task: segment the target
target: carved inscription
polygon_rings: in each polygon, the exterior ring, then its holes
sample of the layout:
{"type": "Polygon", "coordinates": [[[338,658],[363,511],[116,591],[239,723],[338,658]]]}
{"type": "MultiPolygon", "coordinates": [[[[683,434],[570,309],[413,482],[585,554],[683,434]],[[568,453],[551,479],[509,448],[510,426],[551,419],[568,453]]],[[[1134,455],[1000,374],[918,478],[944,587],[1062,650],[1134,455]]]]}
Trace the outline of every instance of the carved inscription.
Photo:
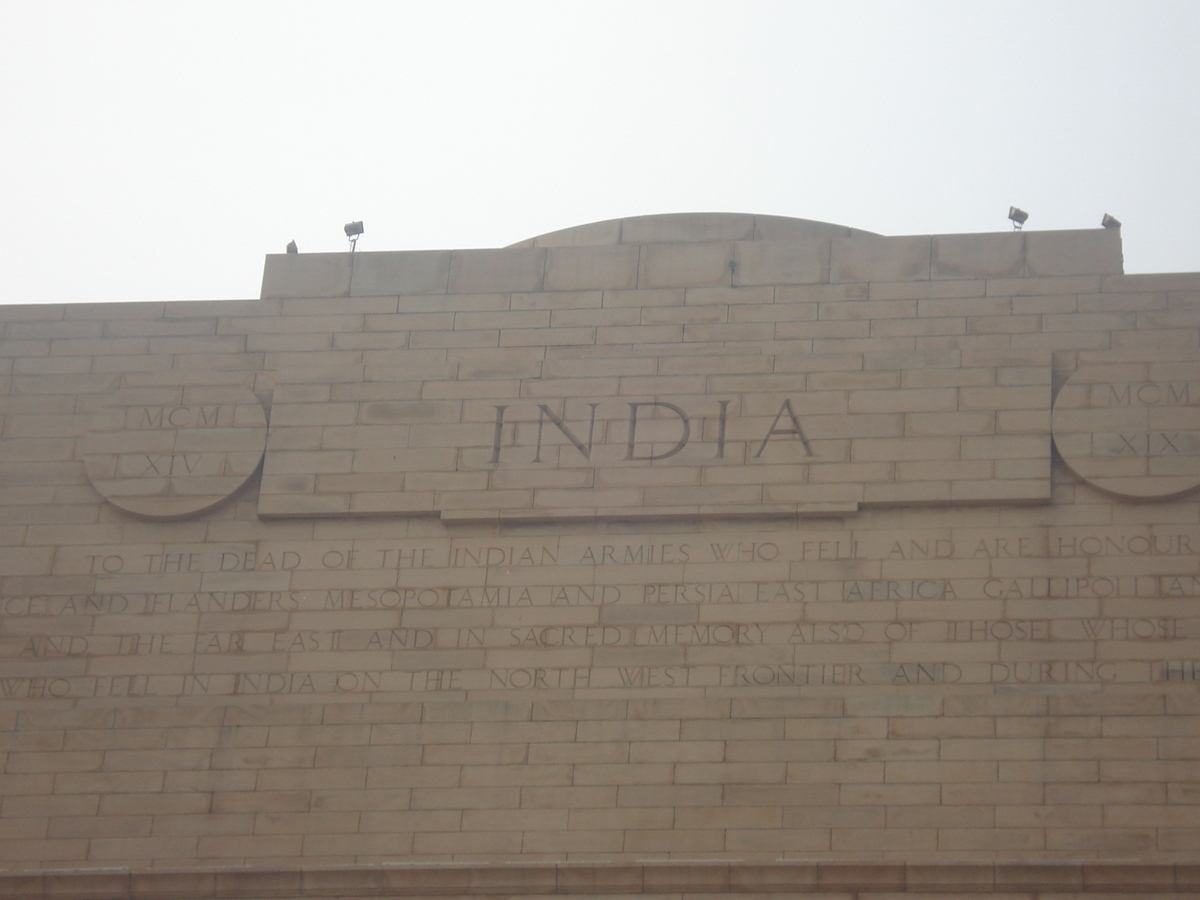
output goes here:
{"type": "Polygon", "coordinates": [[[120,390],[96,415],[84,444],[84,466],[95,489],[110,502],[124,510],[148,517],[173,518],[203,511],[235,493],[257,469],[266,445],[266,418],[258,398],[245,388],[200,385],[158,388],[120,390]]]}
{"type": "MultiPolygon", "coordinates": [[[[507,404],[495,404],[495,418],[489,463],[495,465],[517,460],[551,464],[562,459],[556,452],[552,457],[548,449],[566,442],[582,459],[591,461],[598,441],[603,444],[623,438],[622,442],[597,459],[654,462],[673,458],[688,447],[694,433],[703,435],[703,429],[692,422],[713,420],[712,441],[705,441],[712,459],[723,460],[736,440],[741,461],[760,460],[770,441],[798,440],[802,457],[816,456],[790,397],[784,396],[768,425],[752,432],[752,424],[739,422],[730,430],[730,399],[706,399],[701,415],[693,405],[690,412],[677,403],[661,400],[634,401],[621,404],[589,402],[581,405],[588,411],[581,421],[570,423],[548,404],[536,404],[536,420],[531,447],[525,447],[521,428],[505,427],[523,411],[527,419],[535,413],[507,404]],[[626,418],[618,423],[609,407],[617,407],[626,418]],[[606,408],[597,428],[597,410],[606,408]]],[[[561,410],[575,405],[576,401],[562,400],[556,404],[561,410]]]]}
{"type": "MultiPolygon", "coordinates": [[[[564,377],[466,378],[435,367],[427,379],[371,380],[368,400],[344,389],[345,370],[303,373],[298,392],[282,383],[276,391],[258,511],[264,517],[345,516],[365,512],[438,517],[451,523],[610,520],[800,515],[813,517],[917,501],[950,505],[1049,501],[1050,446],[1043,418],[1007,421],[1002,432],[980,432],[978,417],[993,399],[990,389],[935,387],[883,374],[866,376],[871,388],[855,389],[855,379],[822,379],[765,346],[756,353],[755,375],[702,377],[665,374],[680,365],[673,348],[637,361],[638,374],[624,377],[625,359],[591,355],[578,368],[601,367],[612,374],[592,379],[564,371],[564,377]],[[317,397],[343,393],[329,423],[310,421],[317,397]],[[924,413],[940,416],[936,431],[925,431],[924,413]],[[914,460],[952,463],[930,473],[914,460]]],[[[1049,355],[1038,352],[1023,361],[1022,410],[1049,410],[1049,355]]],[[[965,385],[996,385],[997,361],[960,358],[955,377],[965,385]]],[[[874,371],[866,357],[839,361],[854,373],[874,371]]]]}
{"type": "Polygon", "coordinates": [[[1127,497],[1160,498],[1179,494],[1200,486],[1200,382],[1193,364],[1149,362],[1092,368],[1085,367],[1073,374],[1054,401],[1053,430],[1056,447],[1069,467],[1084,480],[1104,490],[1127,497]]]}
{"type": "Polygon", "coordinates": [[[0,700],[205,696],[263,698],[299,695],[470,696],[478,692],[543,692],[546,696],[663,691],[809,693],[877,686],[920,692],[950,685],[984,690],[1049,690],[1069,685],[1190,684],[1200,643],[1200,616],[1189,604],[1200,595],[1200,527],[1046,527],[898,531],[851,527],[809,528],[724,535],[703,533],[387,539],[78,547],[57,555],[56,572],[93,581],[96,591],[75,595],[0,596],[0,613],[10,625],[0,636],[0,700]],[[231,590],[217,585],[258,579],[264,588],[231,590]],[[1117,575],[1123,561],[1136,561],[1136,571],[1117,575]],[[1018,574],[1030,564],[1041,574],[1018,574]]]}

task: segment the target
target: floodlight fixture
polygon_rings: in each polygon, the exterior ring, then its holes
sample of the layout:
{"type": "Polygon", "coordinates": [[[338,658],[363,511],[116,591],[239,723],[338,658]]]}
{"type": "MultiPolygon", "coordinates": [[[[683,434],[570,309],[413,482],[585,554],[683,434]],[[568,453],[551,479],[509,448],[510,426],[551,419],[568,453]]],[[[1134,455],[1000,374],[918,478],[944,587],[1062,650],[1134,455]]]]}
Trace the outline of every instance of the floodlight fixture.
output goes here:
{"type": "Polygon", "coordinates": [[[1010,206],[1008,217],[1013,223],[1014,230],[1018,231],[1023,229],[1023,226],[1029,217],[1029,213],[1015,206],[1010,206]]]}
{"type": "Polygon", "coordinates": [[[298,254],[298,247],[295,241],[293,240],[286,245],[286,253],[290,255],[298,254]]]}
{"type": "Polygon", "coordinates": [[[354,252],[357,240],[364,232],[363,221],[356,221],[345,224],[344,231],[350,243],[351,252],[354,252]]]}
{"type": "Polygon", "coordinates": [[[1109,214],[1105,213],[1102,219],[1101,225],[1105,228],[1120,229],[1122,224],[1120,220],[1117,219],[1109,214]]]}

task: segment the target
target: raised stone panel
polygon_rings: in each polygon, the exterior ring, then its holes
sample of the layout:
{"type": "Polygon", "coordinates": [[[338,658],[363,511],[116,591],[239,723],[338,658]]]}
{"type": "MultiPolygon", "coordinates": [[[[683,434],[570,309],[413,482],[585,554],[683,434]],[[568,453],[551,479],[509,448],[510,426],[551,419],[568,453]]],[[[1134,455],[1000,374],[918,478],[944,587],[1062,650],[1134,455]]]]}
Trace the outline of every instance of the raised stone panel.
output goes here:
{"type": "Polygon", "coordinates": [[[833,238],[831,248],[830,282],[908,281],[929,279],[932,238],[923,236],[893,237],[856,236],[847,238],[833,238]]]}
{"type": "Polygon", "coordinates": [[[564,291],[632,289],[637,287],[639,247],[624,245],[551,248],[547,252],[545,286],[546,291],[564,291]]]}
{"type": "Polygon", "coordinates": [[[638,287],[645,289],[683,287],[705,287],[728,286],[732,283],[734,264],[734,243],[676,243],[672,244],[642,244],[639,264],[638,287]]]}
{"type": "Polygon", "coordinates": [[[971,435],[993,431],[1000,410],[1050,411],[1048,358],[1022,378],[1029,386],[998,387],[994,364],[964,369],[957,354],[945,360],[955,375],[940,387],[903,384],[901,375],[915,360],[900,355],[839,358],[843,380],[805,375],[619,378],[619,357],[610,362],[609,379],[598,378],[600,357],[590,357],[589,377],[548,379],[548,369],[533,378],[436,381],[395,380],[392,398],[377,390],[357,403],[311,402],[345,379],[345,372],[330,370],[333,384],[299,371],[301,382],[277,393],[259,509],[263,515],[292,515],[315,510],[356,512],[368,493],[376,512],[450,512],[461,520],[469,509],[482,519],[532,519],[545,512],[587,517],[665,516],[803,512],[808,504],[891,502],[898,497],[955,502],[1043,502],[1049,499],[1049,444],[1045,421],[1031,419],[1028,437],[965,443],[971,435]],[[400,449],[438,447],[450,472],[436,476],[421,465],[413,468],[398,451],[389,469],[374,451],[339,448],[381,446],[371,431],[383,430],[400,449]],[[935,481],[897,464],[911,459],[942,460],[941,475],[935,481]],[[295,456],[293,430],[327,432],[315,448],[295,456]],[[377,485],[383,471],[403,477],[404,490],[422,499],[416,504],[397,488],[379,495],[377,485]],[[1035,463],[1036,477],[996,468],[995,461],[1017,457],[1035,463]],[[287,477],[297,465],[341,477],[314,481],[287,477]],[[942,415],[936,438],[922,437],[921,416],[942,415]],[[965,456],[973,461],[960,475],[948,464],[965,456]],[[736,469],[737,489],[721,471],[736,469]],[[671,479],[670,487],[652,488],[660,479],[671,479]],[[854,468],[850,463],[874,463],[874,468],[854,468]],[[456,399],[412,401],[441,395],[456,399]],[[359,456],[373,463],[360,470],[359,456]],[[602,486],[626,485],[606,493],[602,486]]]}
{"type": "Polygon", "coordinates": [[[1026,245],[1026,274],[1032,277],[1047,276],[1066,276],[1092,274],[1105,275],[1120,274],[1123,270],[1120,229],[1094,229],[1074,231],[1023,232],[1026,245]]]}
{"type": "Polygon", "coordinates": [[[777,284],[809,284],[827,282],[829,278],[830,241],[763,241],[739,242],[735,246],[733,282],[734,286],[777,284]]]}
{"type": "Polygon", "coordinates": [[[448,289],[451,251],[410,251],[406,252],[357,252],[352,255],[350,297],[375,297],[391,295],[423,295],[443,293],[448,289]]]}
{"type": "Polygon", "coordinates": [[[546,250],[513,248],[501,250],[459,250],[452,253],[450,265],[448,293],[460,294],[541,290],[546,250]]]}
{"type": "Polygon", "coordinates": [[[350,291],[352,254],[344,253],[319,253],[315,254],[269,254],[266,258],[262,288],[262,298],[295,297],[347,297],[350,291]]]}
{"type": "Polygon", "coordinates": [[[1024,274],[1025,258],[1025,232],[1006,234],[938,235],[932,239],[931,277],[935,279],[990,278],[1018,277],[1024,274]]]}

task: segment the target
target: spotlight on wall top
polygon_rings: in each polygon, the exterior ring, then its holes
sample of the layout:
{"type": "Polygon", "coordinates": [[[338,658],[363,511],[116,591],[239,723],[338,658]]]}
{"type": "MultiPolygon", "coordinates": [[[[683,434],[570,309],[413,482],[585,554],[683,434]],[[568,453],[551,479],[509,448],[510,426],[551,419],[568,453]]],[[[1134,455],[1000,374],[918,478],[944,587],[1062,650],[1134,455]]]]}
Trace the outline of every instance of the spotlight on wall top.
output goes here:
{"type": "Polygon", "coordinates": [[[1015,206],[1010,206],[1008,217],[1013,223],[1014,230],[1022,230],[1024,224],[1029,217],[1029,213],[1015,206]]]}
{"type": "Polygon", "coordinates": [[[1122,222],[1109,214],[1105,213],[1101,223],[1102,227],[1120,229],[1122,222]]]}
{"type": "Polygon", "coordinates": [[[364,232],[363,221],[356,221],[345,224],[344,231],[350,243],[352,253],[355,249],[357,240],[364,232]]]}

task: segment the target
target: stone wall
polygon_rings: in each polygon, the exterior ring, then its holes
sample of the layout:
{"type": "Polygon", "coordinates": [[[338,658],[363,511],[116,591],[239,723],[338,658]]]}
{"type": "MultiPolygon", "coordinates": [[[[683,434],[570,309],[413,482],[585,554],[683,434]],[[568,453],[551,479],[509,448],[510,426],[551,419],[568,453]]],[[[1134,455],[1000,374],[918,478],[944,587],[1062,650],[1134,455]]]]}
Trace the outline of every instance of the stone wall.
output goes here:
{"type": "Polygon", "coordinates": [[[1200,275],[1123,276],[1116,230],[889,238],[804,220],[708,215],[649,217],[579,227],[499,250],[268,256],[260,300],[0,307],[0,863],[11,869],[338,866],[725,861],[735,869],[798,858],[860,863],[896,890],[919,890],[888,863],[973,864],[973,890],[1001,890],[992,861],[1140,860],[1132,875],[1170,893],[1200,838],[1200,613],[1200,371],[1200,275]]]}

